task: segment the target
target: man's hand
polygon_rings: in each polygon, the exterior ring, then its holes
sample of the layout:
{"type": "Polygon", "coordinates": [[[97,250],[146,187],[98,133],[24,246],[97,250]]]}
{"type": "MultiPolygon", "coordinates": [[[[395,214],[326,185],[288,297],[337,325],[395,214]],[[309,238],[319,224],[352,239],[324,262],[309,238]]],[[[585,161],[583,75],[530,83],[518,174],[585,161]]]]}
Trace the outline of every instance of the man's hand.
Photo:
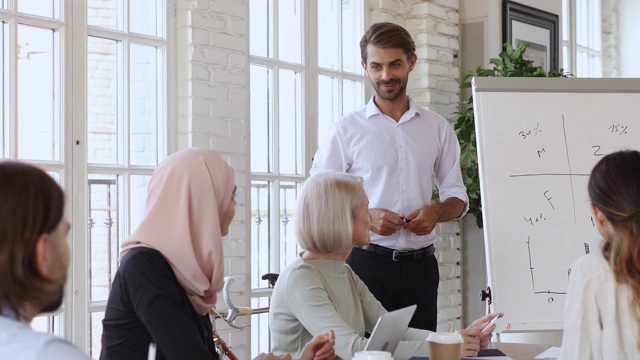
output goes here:
{"type": "Polygon", "coordinates": [[[440,203],[425,206],[413,212],[405,217],[407,223],[405,229],[420,236],[430,234],[434,229],[438,222],[448,221],[457,218],[462,215],[466,205],[463,201],[455,197],[451,197],[440,203]]]}
{"type": "Polygon", "coordinates": [[[392,234],[404,227],[406,223],[402,217],[396,213],[386,209],[376,208],[378,209],[368,209],[370,218],[370,225],[369,229],[375,233],[380,235],[387,236],[392,234]]]}
{"type": "Polygon", "coordinates": [[[334,346],[335,344],[335,335],[332,329],[314,336],[315,337],[306,344],[301,355],[297,360],[332,360],[336,358],[334,346]]]}
{"type": "Polygon", "coordinates": [[[407,224],[403,227],[411,232],[421,236],[430,234],[440,220],[441,214],[439,208],[438,209],[439,204],[434,205],[428,205],[413,212],[405,217],[407,224]]]}

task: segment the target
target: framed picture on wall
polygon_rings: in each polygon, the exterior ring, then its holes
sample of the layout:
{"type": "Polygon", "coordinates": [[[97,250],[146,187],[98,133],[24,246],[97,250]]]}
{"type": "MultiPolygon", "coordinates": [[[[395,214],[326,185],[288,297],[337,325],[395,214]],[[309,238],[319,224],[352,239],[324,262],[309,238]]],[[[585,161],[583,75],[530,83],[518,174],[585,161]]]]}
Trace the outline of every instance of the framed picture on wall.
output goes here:
{"type": "Polygon", "coordinates": [[[559,22],[558,15],[508,0],[503,0],[503,43],[511,42],[514,47],[522,42],[526,42],[530,44],[525,53],[525,58],[534,61],[534,66],[542,66],[547,72],[551,70],[558,70],[559,56],[559,41],[558,34],[559,22]]]}

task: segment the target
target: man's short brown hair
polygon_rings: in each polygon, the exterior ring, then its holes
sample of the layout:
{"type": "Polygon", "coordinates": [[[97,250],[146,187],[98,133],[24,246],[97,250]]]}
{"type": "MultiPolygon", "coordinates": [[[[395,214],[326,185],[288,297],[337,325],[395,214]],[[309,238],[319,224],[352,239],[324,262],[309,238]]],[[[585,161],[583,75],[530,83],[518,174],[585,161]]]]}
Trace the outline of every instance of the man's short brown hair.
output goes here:
{"type": "Polygon", "coordinates": [[[416,48],[413,40],[407,30],[400,26],[399,25],[387,22],[383,22],[373,24],[360,40],[361,56],[362,59],[365,63],[367,59],[367,46],[370,44],[379,48],[402,48],[406,55],[408,60],[412,58],[415,53],[416,48]]]}
{"type": "Polygon", "coordinates": [[[53,178],[41,169],[25,163],[0,160],[0,309],[7,304],[17,310],[27,301],[37,301],[48,294],[43,294],[43,287],[50,282],[40,274],[35,261],[35,249],[37,241],[41,235],[52,233],[57,227],[63,218],[64,206],[64,195],[63,191],[53,178]]]}

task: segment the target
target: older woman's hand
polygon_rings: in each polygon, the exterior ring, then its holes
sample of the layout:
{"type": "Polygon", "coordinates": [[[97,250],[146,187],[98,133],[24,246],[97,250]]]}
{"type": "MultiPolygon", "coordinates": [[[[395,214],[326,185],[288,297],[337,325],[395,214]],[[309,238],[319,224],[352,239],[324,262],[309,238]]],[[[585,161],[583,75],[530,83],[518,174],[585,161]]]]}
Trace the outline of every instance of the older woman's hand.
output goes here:
{"type": "Polygon", "coordinates": [[[334,346],[335,344],[335,335],[333,330],[328,330],[315,336],[313,339],[306,344],[301,355],[297,360],[332,360],[336,358],[334,346]]]}
{"type": "Polygon", "coordinates": [[[460,352],[461,357],[469,356],[476,357],[481,347],[480,343],[481,341],[478,336],[482,330],[474,327],[470,327],[466,329],[459,330],[459,332],[462,337],[463,341],[460,352]]]}
{"type": "Polygon", "coordinates": [[[267,354],[263,353],[262,353],[257,356],[254,360],[290,360],[292,359],[290,355],[289,354],[281,355],[275,355],[272,353],[267,354]]]}
{"type": "Polygon", "coordinates": [[[461,357],[470,356],[474,357],[478,355],[479,350],[488,346],[491,340],[493,332],[496,328],[496,324],[493,325],[483,332],[482,330],[497,316],[503,317],[505,315],[501,313],[491,313],[475,321],[467,328],[459,331],[463,339],[463,343],[461,349],[461,357]]]}

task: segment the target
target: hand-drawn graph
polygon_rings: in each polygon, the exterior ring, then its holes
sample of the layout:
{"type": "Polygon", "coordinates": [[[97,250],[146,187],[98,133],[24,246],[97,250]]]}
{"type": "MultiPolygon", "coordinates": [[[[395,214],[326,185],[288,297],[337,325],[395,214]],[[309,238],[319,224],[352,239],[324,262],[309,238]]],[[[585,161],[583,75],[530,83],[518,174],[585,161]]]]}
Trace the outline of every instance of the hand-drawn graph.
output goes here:
{"type": "MultiPolygon", "coordinates": [[[[571,188],[571,202],[573,210],[573,220],[577,225],[577,205],[575,199],[575,190],[573,180],[573,176],[588,177],[589,173],[575,173],[572,171],[571,158],[567,141],[566,117],[562,113],[562,136],[564,140],[564,146],[566,161],[566,172],[562,173],[537,173],[515,174],[509,176],[513,178],[524,177],[536,177],[551,176],[564,178],[568,180],[571,188]]],[[[529,269],[531,276],[532,293],[538,295],[546,295],[548,303],[552,303],[556,300],[552,295],[566,295],[566,289],[553,289],[539,283],[536,287],[536,266],[531,254],[532,240],[529,234],[526,241],[528,257],[529,269]]],[[[524,141],[530,136],[538,136],[542,131],[539,120],[530,130],[522,130],[517,133],[524,141]]],[[[532,226],[543,222],[547,219],[542,211],[534,216],[523,216],[524,221],[532,226]]],[[[611,131],[620,135],[628,134],[629,125],[614,124],[608,127],[611,131]]],[[[556,210],[552,196],[550,196],[550,190],[547,189],[541,194],[547,202],[552,212],[556,210]]],[[[535,150],[538,158],[542,158],[546,151],[544,147],[535,150]]],[[[589,243],[584,243],[585,254],[589,254],[589,243]]],[[[595,151],[594,156],[604,156],[605,154],[595,151]]],[[[567,270],[567,278],[569,278],[571,271],[570,267],[567,270]]],[[[592,148],[600,149],[600,145],[592,145],[592,148]]],[[[592,225],[595,226],[592,217],[591,219],[592,225]]]]}

